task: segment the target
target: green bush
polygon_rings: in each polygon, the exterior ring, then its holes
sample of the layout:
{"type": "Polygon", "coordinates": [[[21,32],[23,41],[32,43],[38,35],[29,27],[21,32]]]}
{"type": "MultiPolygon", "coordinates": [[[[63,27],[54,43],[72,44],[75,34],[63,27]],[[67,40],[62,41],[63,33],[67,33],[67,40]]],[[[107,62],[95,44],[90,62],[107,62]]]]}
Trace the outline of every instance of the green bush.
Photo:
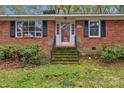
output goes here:
{"type": "Polygon", "coordinates": [[[43,56],[41,49],[36,45],[29,45],[21,47],[21,51],[18,57],[19,60],[25,63],[33,64],[37,64],[35,65],[40,64],[44,64],[45,62],[45,56],[43,56]]]}
{"type": "Polygon", "coordinates": [[[124,59],[124,47],[108,47],[103,50],[101,58],[106,62],[109,62],[107,63],[112,62],[119,61],[124,59]]]}
{"type": "Polygon", "coordinates": [[[4,52],[2,51],[0,51],[0,61],[1,63],[4,58],[4,52]]]}
{"type": "Polygon", "coordinates": [[[0,47],[0,61],[1,63],[4,58],[4,54],[3,49],[5,47],[1,46],[0,47]]]}
{"type": "Polygon", "coordinates": [[[1,45],[0,48],[0,62],[2,62],[4,60],[15,61],[17,60],[24,63],[25,64],[37,64],[35,65],[41,64],[45,64],[47,60],[46,59],[41,50],[37,45],[27,45],[21,46],[21,45],[19,46],[15,45],[17,46],[13,45],[1,45]]]}
{"type": "Polygon", "coordinates": [[[16,60],[17,56],[18,56],[19,48],[19,47],[12,45],[1,45],[0,48],[0,60],[6,60],[7,59],[12,60],[16,60]]]}

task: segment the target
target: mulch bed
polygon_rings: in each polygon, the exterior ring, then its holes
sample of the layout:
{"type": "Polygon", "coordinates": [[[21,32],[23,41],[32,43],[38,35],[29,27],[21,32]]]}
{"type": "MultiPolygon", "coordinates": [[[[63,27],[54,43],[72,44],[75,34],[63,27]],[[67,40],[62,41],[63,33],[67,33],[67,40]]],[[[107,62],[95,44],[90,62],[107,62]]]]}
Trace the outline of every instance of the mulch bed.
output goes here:
{"type": "MultiPolygon", "coordinates": [[[[15,61],[11,61],[7,60],[1,63],[0,64],[0,69],[14,69],[26,67],[30,67],[30,65],[28,64],[24,65],[23,62],[15,61]]],[[[96,66],[97,65],[98,65],[102,67],[109,67],[114,66],[112,67],[117,66],[115,67],[119,66],[117,67],[123,67],[124,66],[124,62],[123,61],[119,62],[106,63],[100,60],[97,60],[96,66]]],[[[92,58],[92,60],[93,60],[93,59],[92,58]]],[[[96,61],[96,60],[95,59],[95,61],[96,61]]],[[[92,63],[91,62],[91,64],[92,64],[92,63]]]]}
{"type": "Polygon", "coordinates": [[[0,69],[14,69],[19,68],[22,63],[17,61],[10,61],[12,62],[8,61],[4,61],[6,62],[2,62],[0,65],[0,69]]]}
{"type": "Polygon", "coordinates": [[[118,62],[106,63],[101,61],[97,63],[99,64],[97,65],[104,67],[117,66],[124,66],[124,62],[118,62]]]}

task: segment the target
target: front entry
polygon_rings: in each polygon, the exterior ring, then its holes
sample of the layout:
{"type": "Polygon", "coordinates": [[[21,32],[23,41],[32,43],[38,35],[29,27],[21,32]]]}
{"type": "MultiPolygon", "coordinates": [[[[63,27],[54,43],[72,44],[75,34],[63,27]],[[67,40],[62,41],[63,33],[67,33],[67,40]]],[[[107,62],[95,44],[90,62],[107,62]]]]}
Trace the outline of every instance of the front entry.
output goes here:
{"type": "Polygon", "coordinates": [[[59,46],[75,46],[75,26],[74,22],[62,22],[64,21],[60,22],[61,21],[57,22],[56,27],[56,45],[59,46]]]}
{"type": "Polygon", "coordinates": [[[70,24],[68,23],[61,23],[61,42],[70,42],[70,24]]]}

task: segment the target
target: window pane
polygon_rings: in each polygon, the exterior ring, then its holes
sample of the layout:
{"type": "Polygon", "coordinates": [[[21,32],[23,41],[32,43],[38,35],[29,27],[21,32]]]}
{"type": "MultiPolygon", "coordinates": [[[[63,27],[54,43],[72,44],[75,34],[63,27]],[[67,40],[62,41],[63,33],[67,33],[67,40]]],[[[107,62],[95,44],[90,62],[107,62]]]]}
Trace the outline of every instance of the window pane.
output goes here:
{"type": "Polygon", "coordinates": [[[35,32],[29,32],[29,37],[35,37],[35,32]]]}
{"type": "Polygon", "coordinates": [[[29,31],[35,31],[35,27],[29,27],[29,31]]]}
{"type": "Polygon", "coordinates": [[[90,36],[99,36],[99,22],[97,21],[94,21],[90,22],[90,36]]]}
{"type": "Polygon", "coordinates": [[[19,21],[17,23],[17,31],[19,32],[23,30],[23,22],[19,21]]]}
{"type": "Polygon", "coordinates": [[[93,36],[98,36],[99,35],[98,30],[98,28],[92,28],[90,32],[90,35],[93,36]]]}
{"type": "Polygon", "coordinates": [[[23,32],[23,37],[28,37],[28,32],[23,32]]]}
{"type": "Polygon", "coordinates": [[[22,25],[27,27],[28,25],[28,21],[24,21],[23,23],[24,24],[22,25]]]}
{"type": "Polygon", "coordinates": [[[35,25],[36,29],[36,31],[42,31],[43,28],[42,21],[36,21],[35,25]]]}
{"type": "Polygon", "coordinates": [[[34,28],[35,24],[35,21],[29,21],[29,26],[33,26],[34,28]]]}
{"type": "Polygon", "coordinates": [[[41,32],[36,32],[36,36],[41,36],[41,32]]]}
{"type": "Polygon", "coordinates": [[[17,33],[18,38],[19,37],[23,35],[21,33],[17,33]]]}
{"type": "Polygon", "coordinates": [[[28,21],[24,21],[23,24],[23,31],[28,31],[28,21]]]}
{"type": "Polygon", "coordinates": [[[23,26],[23,31],[28,31],[28,27],[23,26]]]}

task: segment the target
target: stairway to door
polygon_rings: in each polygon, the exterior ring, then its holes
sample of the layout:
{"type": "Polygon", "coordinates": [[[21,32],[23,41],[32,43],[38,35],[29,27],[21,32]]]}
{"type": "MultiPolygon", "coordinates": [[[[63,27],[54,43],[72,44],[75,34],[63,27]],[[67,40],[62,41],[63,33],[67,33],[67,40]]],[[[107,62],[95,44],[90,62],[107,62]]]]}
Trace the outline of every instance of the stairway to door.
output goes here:
{"type": "Polygon", "coordinates": [[[76,47],[54,47],[51,52],[51,63],[62,64],[79,64],[79,53],[76,47]]]}

